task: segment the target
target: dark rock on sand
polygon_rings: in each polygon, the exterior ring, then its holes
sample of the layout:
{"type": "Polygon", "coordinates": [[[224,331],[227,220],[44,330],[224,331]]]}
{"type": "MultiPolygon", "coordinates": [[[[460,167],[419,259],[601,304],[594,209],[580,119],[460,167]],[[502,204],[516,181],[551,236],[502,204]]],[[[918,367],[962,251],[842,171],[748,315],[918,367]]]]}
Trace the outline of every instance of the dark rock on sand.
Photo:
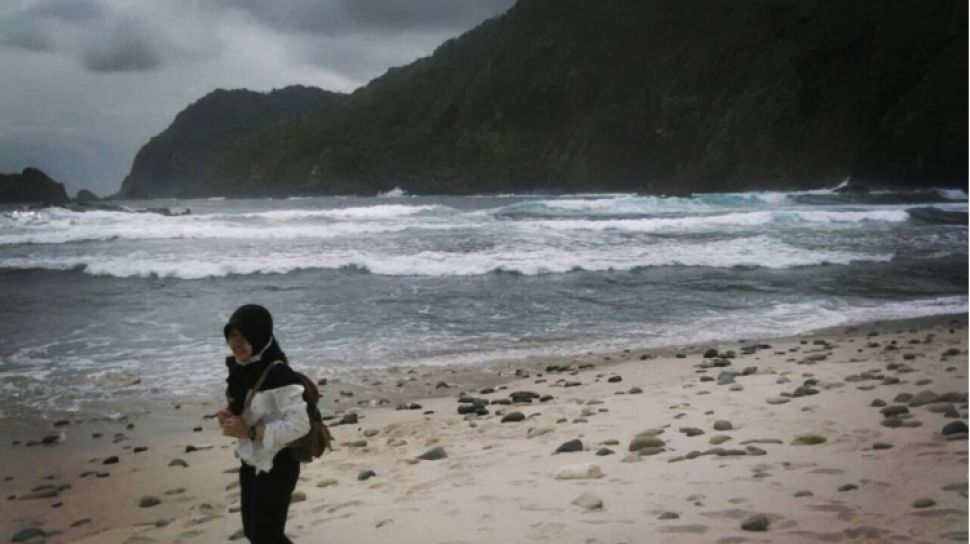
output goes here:
{"type": "Polygon", "coordinates": [[[680,427],[679,431],[689,437],[696,436],[704,434],[704,430],[694,427],[680,427]]]}
{"type": "Polygon", "coordinates": [[[887,404],[884,400],[880,399],[876,398],[878,399],[873,399],[873,400],[870,405],[870,407],[883,407],[887,406],[887,404]]]}
{"type": "Polygon", "coordinates": [[[364,481],[372,477],[376,476],[376,473],[372,470],[368,469],[360,472],[356,478],[360,481],[364,481]]]}
{"type": "Polygon", "coordinates": [[[824,437],[819,435],[809,434],[797,436],[792,442],[791,445],[801,446],[806,445],[815,445],[822,444],[828,440],[824,437]]]}
{"type": "Polygon", "coordinates": [[[725,431],[732,430],[733,426],[731,422],[726,420],[716,420],[713,426],[714,430],[721,431],[725,431]]]}
{"type": "Polygon", "coordinates": [[[911,407],[917,407],[933,403],[938,401],[939,395],[929,390],[925,390],[916,394],[907,404],[911,407]]]}
{"type": "Polygon", "coordinates": [[[871,446],[875,450],[883,450],[890,449],[894,447],[893,444],[885,442],[876,442],[871,446]]]}
{"type": "Polygon", "coordinates": [[[666,444],[664,440],[648,434],[637,434],[629,445],[629,451],[633,452],[642,450],[646,448],[663,448],[666,444]]]}
{"type": "Polygon", "coordinates": [[[706,358],[713,358],[718,356],[718,352],[717,349],[713,348],[709,348],[704,352],[703,357],[706,358]]]}
{"type": "Polygon", "coordinates": [[[657,519],[663,520],[678,519],[679,519],[680,515],[674,512],[667,511],[659,515],[657,519]]]}
{"type": "Polygon", "coordinates": [[[926,508],[936,505],[936,500],[929,498],[921,498],[916,500],[912,504],[913,508],[926,508]]]}
{"type": "Polygon", "coordinates": [[[505,415],[501,419],[501,423],[512,422],[516,422],[522,421],[526,418],[523,413],[516,411],[505,415]]]}
{"type": "Polygon", "coordinates": [[[968,428],[967,424],[962,421],[954,421],[947,424],[942,428],[941,433],[944,436],[948,436],[957,434],[968,433],[968,428]]]}
{"type": "Polygon", "coordinates": [[[181,459],[176,458],[169,462],[168,466],[177,466],[181,467],[186,468],[188,467],[188,463],[185,461],[181,459]]]}
{"type": "Polygon", "coordinates": [[[162,503],[157,497],[151,496],[143,496],[139,501],[139,506],[143,508],[152,507],[162,503]]]}
{"type": "Polygon", "coordinates": [[[742,522],[741,527],[743,530],[750,531],[757,531],[762,532],[768,530],[770,523],[768,518],[763,514],[757,514],[747,518],[742,522]]]}
{"type": "Polygon", "coordinates": [[[896,416],[909,413],[908,407],[901,405],[895,405],[891,406],[888,406],[879,411],[885,416],[888,417],[896,416]]]}
{"type": "Polygon", "coordinates": [[[115,464],[119,462],[119,458],[116,456],[111,456],[103,460],[102,464],[104,465],[115,464]]]}
{"type": "Polygon", "coordinates": [[[11,542],[15,543],[26,542],[26,541],[40,537],[42,538],[47,536],[47,533],[40,528],[30,527],[31,528],[26,528],[19,531],[12,537],[11,542]]]}
{"type": "Polygon", "coordinates": [[[351,424],[352,425],[358,423],[358,414],[354,412],[345,414],[338,422],[337,425],[351,424]]]}
{"type": "Polygon", "coordinates": [[[447,454],[443,447],[435,447],[430,449],[417,457],[418,459],[425,460],[438,460],[442,459],[447,458],[447,454]]]}
{"type": "Polygon", "coordinates": [[[555,454],[561,453],[565,453],[583,451],[583,444],[581,440],[577,439],[573,439],[564,443],[555,450],[555,454]]]}
{"type": "Polygon", "coordinates": [[[623,381],[621,376],[610,376],[607,381],[610,383],[615,383],[623,381]]]}
{"type": "Polygon", "coordinates": [[[850,484],[852,483],[848,484],[845,484],[839,487],[838,490],[840,492],[845,492],[853,490],[858,489],[858,486],[855,484],[850,484]]]}
{"type": "Polygon", "coordinates": [[[602,456],[611,455],[615,453],[614,451],[608,448],[601,448],[596,451],[595,455],[600,456],[602,456]]]}

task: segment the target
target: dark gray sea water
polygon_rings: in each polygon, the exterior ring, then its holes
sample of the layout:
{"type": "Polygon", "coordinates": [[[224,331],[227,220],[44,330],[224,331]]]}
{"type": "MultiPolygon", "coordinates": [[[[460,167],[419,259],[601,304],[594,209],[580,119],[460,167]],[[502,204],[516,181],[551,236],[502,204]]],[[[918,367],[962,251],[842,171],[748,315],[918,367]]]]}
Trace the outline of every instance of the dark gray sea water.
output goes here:
{"type": "Polygon", "coordinates": [[[176,218],[147,213],[4,209],[0,213],[0,417],[13,417],[20,407],[84,410],[87,403],[105,395],[191,394],[209,390],[222,379],[223,324],[236,305],[255,301],[271,309],[284,350],[320,376],[352,368],[468,362],[532,354],[566,354],[605,349],[796,333],[813,328],[878,319],[967,312],[967,195],[957,190],[853,195],[824,191],[713,194],[679,198],[611,194],[555,196],[437,197],[402,196],[245,200],[182,200],[122,203],[132,209],[163,206],[192,212],[176,218]]]}

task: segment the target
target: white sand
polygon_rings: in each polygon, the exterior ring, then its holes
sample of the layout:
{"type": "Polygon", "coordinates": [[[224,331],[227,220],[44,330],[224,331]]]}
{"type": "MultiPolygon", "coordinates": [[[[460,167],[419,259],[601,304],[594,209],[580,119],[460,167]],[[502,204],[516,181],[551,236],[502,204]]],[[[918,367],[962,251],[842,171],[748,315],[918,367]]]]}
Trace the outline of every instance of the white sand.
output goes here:
{"type": "MultiPolygon", "coordinates": [[[[531,375],[483,397],[496,400],[521,389],[554,396],[554,400],[509,406],[489,405],[490,415],[468,421],[456,413],[458,390],[449,390],[450,397],[419,400],[424,410],[398,411],[390,407],[362,409],[360,425],[333,427],[338,447],[304,468],[297,489],[307,498],[292,505],[287,532],[295,542],[367,543],[622,542],[934,542],[967,540],[967,440],[945,440],[939,432],[950,419],[923,406],[909,409],[919,427],[887,428],[871,400],[880,398],[892,405],[897,393],[927,390],[965,395],[955,406],[967,421],[967,318],[961,315],[952,334],[947,319],[933,318],[829,330],[794,338],[748,341],[772,345],[751,355],[741,355],[738,342],[651,351],[664,355],[641,362],[639,352],[563,360],[530,361],[531,375]],[[766,455],[706,456],[670,462],[695,450],[707,450],[714,434],[731,437],[719,447],[744,449],[743,440],[780,439],[783,444],[756,444],[766,455]],[[660,428],[667,450],[626,463],[628,444],[640,430],[660,428]],[[564,464],[596,463],[605,476],[595,479],[562,480],[552,477],[564,464]],[[738,351],[729,368],[699,369],[706,347],[738,351]],[[810,377],[819,380],[818,393],[773,406],[766,399],[792,392],[810,377]],[[757,373],[735,378],[742,391],[699,378],[756,366],[757,373]],[[535,374],[546,364],[590,363],[597,367],[575,373],[535,374]],[[741,521],[760,512],[771,521],[767,532],[742,531],[741,521]],[[900,384],[884,385],[881,380],[845,381],[867,370],[900,377],[900,384]],[[603,501],[603,509],[587,510],[571,503],[586,491],[603,501]],[[449,456],[443,460],[413,462],[415,457],[433,446],[442,446],[449,456]],[[811,433],[827,438],[823,445],[791,446],[794,437],[811,433]],[[560,443],[579,438],[585,451],[552,455],[560,443]],[[363,449],[345,446],[371,429],[378,431],[363,449]],[[522,411],[525,421],[501,424],[501,413],[522,411]],[[594,455],[605,441],[612,439],[614,455],[594,455]],[[715,420],[730,420],[733,430],[714,431],[715,420]],[[934,506],[914,508],[914,499],[933,498],[934,506]],[[886,370],[890,363],[905,363],[915,371],[886,370]],[[705,434],[688,437],[680,427],[699,427],[705,434]],[[358,482],[358,472],[372,468],[377,476],[358,482]],[[952,347],[961,352],[941,362],[941,354],[952,347]],[[827,359],[800,365],[811,355],[827,355],[827,359]],[[560,380],[581,381],[581,387],[562,387],[560,380]],[[891,449],[873,450],[878,441],[894,444],[891,449]],[[550,431],[528,439],[529,428],[550,431]],[[657,519],[664,511],[678,514],[677,519],[657,519]],[[337,485],[318,487],[316,483],[333,478],[337,485]],[[640,386],[642,394],[616,394],[640,386]],[[844,484],[856,484],[856,490],[838,491],[844,484]],[[811,342],[829,339],[832,349],[811,342]],[[623,376],[619,384],[606,381],[612,375],[623,376]],[[794,497],[799,490],[812,491],[812,496],[794,497]],[[404,445],[388,446],[390,439],[404,440],[404,445]],[[899,350],[884,350],[895,339],[899,350]]],[[[215,421],[200,419],[212,406],[185,406],[180,410],[161,410],[125,433],[132,439],[113,445],[111,437],[120,424],[105,430],[105,437],[73,446],[20,448],[5,451],[3,494],[22,496],[39,484],[71,484],[55,498],[1,501],[2,542],[23,528],[37,526],[53,534],[45,542],[123,543],[224,542],[241,527],[239,514],[230,510],[237,501],[236,475],[223,471],[239,466],[231,452],[232,440],[219,435],[215,421]],[[148,494],[162,499],[158,506],[140,508],[138,500],[148,494]],[[184,453],[185,444],[213,444],[210,450],[184,453]],[[79,477],[86,470],[111,471],[109,478],[79,477]],[[188,468],[166,466],[175,457],[188,461],[188,468]],[[118,454],[120,463],[104,466],[100,460],[118,454]],[[148,445],[148,451],[136,454],[124,446],[148,445]],[[71,524],[85,517],[92,522],[71,528],[71,524]],[[203,424],[201,434],[187,430],[203,424]]]]}

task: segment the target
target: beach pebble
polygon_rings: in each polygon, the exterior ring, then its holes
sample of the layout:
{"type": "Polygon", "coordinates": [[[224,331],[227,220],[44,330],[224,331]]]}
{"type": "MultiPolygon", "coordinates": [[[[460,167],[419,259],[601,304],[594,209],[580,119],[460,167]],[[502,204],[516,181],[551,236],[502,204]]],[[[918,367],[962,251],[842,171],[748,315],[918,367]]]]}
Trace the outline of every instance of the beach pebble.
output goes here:
{"type": "Polygon", "coordinates": [[[910,407],[917,407],[936,402],[939,400],[939,395],[929,390],[925,390],[916,394],[908,403],[910,407]]]}
{"type": "Polygon", "coordinates": [[[880,410],[880,413],[887,417],[897,416],[903,414],[909,413],[909,408],[903,405],[895,405],[891,406],[888,406],[880,410]]]}
{"type": "Polygon", "coordinates": [[[181,467],[186,468],[188,467],[188,463],[185,461],[181,459],[176,458],[169,462],[168,466],[177,466],[181,467]]]}
{"type": "Polygon", "coordinates": [[[637,434],[628,446],[629,451],[633,452],[641,450],[645,448],[654,447],[662,447],[666,445],[665,441],[654,436],[646,434],[637,434]]]}
{"type": "Polygon", "coordinates": [[[448,457],[446,451],[441,446],[430,449],[418,456],[418,459],[425,460],[438,460],[443,459],[448,457]]]}
{"type": "Polygon", "coordinates": [[[629,394],[639,394],[643,393],[643,390],[639,387],[634,387],[630,388],[627,392],[629,394]]]}
{"type": "Polygon", "coordinates": [[[876,398],[878,399],[873,399],[871,403],[870,402],[870,407],[879,407],[879,408],[887,406],[887,405],[886,401],[876,398]]]}
{"type": "Polygon", "coordinates": [[[804,497],[810,497],[814,495],[812,491],[808,490],[799,490],[794,493],[793,496],[797,498],[804,497]]]}
{"type": "Polygon", "coordinates": [[[741,384],[735,383],[730,385],[729,390],[730,391],[740,391],[744,390],[744,388],[741,384]]]}
{"type": "Polygon", "coordinates": [[[689,437],[701,435],[706,433],[702,429],[694,427],[680,427],[679,431],[689,437]]]}
{"type": "Polygon", "coordinates": [[[161,504],[161,500],[156,497],[152,496],[143,496],[139,501],[139,506],[142,508],[152,507],[161,504]]]}
{"type": "Polygon", "coordinates": [[[315,487],[322,488],[338,485],[338,480],[334,478],[328,478],[318,481],[315,487]]]}
{"type": "Polygon", "coordinates": [[[297,503],[305,501],[307,497],[305,493],[301,491],[294,491],[291,496],[291,503],[297,503]]]}
{"type": "Polygon", "coordinates": [[[601,469],[598,465],[589,463],[584,464],[564,465],[558,469],[554,476],[555,479],[593,479],[603,477],[603,473],[601,469]]]}
{"type": "Polygon", "coordinates": [[[767,454],[766,450],[755,446],[746,446],[746,454],[750,456],[759,456],[767,454]]]}
{"type": "Polygon", "coordinates": [[[750,531],[757,531],[762,532],[768,530],[770,523],[768,518],[763,514],[757,514],[749,517],[742,522],[741,527],[743,530],[750,531]]]}
{"type": "Polygon", "coordinates": [[[679,514],[678,514],[674,512],[667,511],[660,514],[657,519],[663,520],[678,519],[680,518],[679,514]]]}
{"type": "Polygon", "coordinates": [[[713,445],[718,445],[730,440],[731,440],[731,437],[726,435],[715,435],[710,437],[709,443],[713,445]]]}
{"type": "Polygon", "coordinates": [[[704,352],[703,357],[706,358],[713,358],[718,356],[718,352],[717,349],[713,348],[709,348],[704,352]]]}
{"type": "Polygon", "coordinates": [[[875,442],[871,447],[875,450],[884,450],[893,448],[893,444],[885,442],[875,442]]]}
{"type": "Polygon", "coordinates": [[[564,443],[555,450],[554,454],[563,453],[583,451],[583,444],[581,440],[577,439],[573,439],[564,443]]]}
{"type": "Polygon", "coordinates": [[[119,462],[119,458],[116,456],[111,456],[103,460],[102,464],[104,465],[115,464],[119,462]]]}
{"type": "Polygon", "coordinates": [[[643,461],[641,457],[637,452],[629,453],[621,459],[621,462],[628,463],[638,462],[643,461]]]}
{"type": "Polygon", "coordinates": [[[790,402],[790,398],[784,397],[771,397],[765,400],[769,404],[777,405],[786,403],[790,402]]]}
{"type": "Polygon", "coordinates": [[[19,531],[12,537],[11,542],[16,543],[26,542],[26,541],[37,538],[43,538],[47,536],[46,532],[39,528],[31,527],[30,528],[26,528],[19,531]]]}
{"type": "Polygon", "coordinates": [[[532,438],[544,435],[555,431],[555,427],[540,427],[538,428],[531,428],[527,430],[526,437],[528,438],[532,438]]]}
{"type": "Polygon", "coordinates": [[[71,528],[76,527],[87,524],[91,523],[92,520],[89,518],[83,518],[69,524],[71,528]]]}
{"type": "Polygon", "coordinates": [[[858,486],[855,484],[848,483],[850,484],[845,484],[836,489],[840,492],[845,492],[853,490],[858,489],[858,486]]]}
{"type": "Polygon", "coordinates": [[[369,444],[368,443],[367,440],[362,439],[358,439],[347,443],[347,446],[352,448],[365,447],[369,444]]]}
{"type": "Polygon", "coordinates": [[[930,498],[921,498],[916,500],[912,504],[913,508],[927,508],[935,505],[936,501],[930,498]]]}
{"type": "Polygon", "coordinates": [[[615,453],[613,450],[604,447],[597,450],[595,453],[596,456],[602,456],[611,455],[615,453]]]}
{"type": "Polygon", "coordinates": [[[370,428],[363,431],[363,435],[368,438],[373,437],[379,434],[381,430],[377,429],[370,428]]]}
{"type": "Polygon", "coordinates": [[[360,471],[357,477],[358,480],[363,481],[375,476],[376,476],[376,473],[372,470],[367,469],[369,470],[360,471]]]}
{"type": "Polygon", "coordinates": [[[353,425],[358,423],[358,414],[354,412],[345,414],[337,423],[339,425],[349,424],[353,425]]]}
{"type": "Polygon", "coordinates": [[[799,446],[808,445],[815,445],[822,444],[828,440],[824,437],[819,435],[811,434],[797,436],[791,443],[791,445],[799,446]]]}
{"type": "Polygon", "coordinates": [[[243,529],[239,529],[227,538],[229,539],[227,540],[233,541],[238,540],[244,538],[245,534],[243,529]]]}
{"type": "Polygon", "coordinates": [[[714,430],[721,431],[725,431],[732,430],[733,426],[731,422],[726,420],[716,420],[713,426],[714,430]]]}
{"type": "Polygon", "coordinates": [[[944,436],[948,436],[958,434],[964,434],[968,433],[968,428],[967,424],[961,421],[954,421],[947,424],[942,428],[941,433],[944,436]]]}
{"type": "Polygon", "coordinates": [[[582,494],[572,501],[572,504],[579,506],[587,510],[603,509],[603,500],[590,492],[588,491],[582,494]]]}

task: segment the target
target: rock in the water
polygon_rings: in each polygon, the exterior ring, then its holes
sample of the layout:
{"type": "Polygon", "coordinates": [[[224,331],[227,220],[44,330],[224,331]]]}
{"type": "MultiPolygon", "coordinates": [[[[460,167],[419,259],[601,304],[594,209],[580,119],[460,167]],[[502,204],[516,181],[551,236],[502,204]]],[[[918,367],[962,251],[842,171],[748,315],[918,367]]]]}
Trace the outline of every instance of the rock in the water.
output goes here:
{"type": "Polygon", "coordinates": [[[40,537],[42,538],[48,536],[41,528],[29,527],[19,531],[12,537],[11,542],[16,543],[25,542],[31,539],[40,537]]]}
{"type": "Polygon", "coordinates": [[[376,473],[372,470],[367,469],[369,470],[360,471],[357,477],[358,480],[363,481],[375,476],[376,476],[376,473]]]}
{"type": "Polygon", "coordinates": [[[554,476],[555,479],[590,479],[601,478],[603,475],[601,468],[597,465],[589,463],[584,464],[564,465],[558,469],[554,476]]]}
{"type": "Polygon", "coordinates": [[[929,498],[921,498],[916,500],[912,504],[913,508],[926,508],[936,505],[936,500],[929,498]]]}
{"type": "Polygon", "coordinates": [[[517,422],[522,421],[526,418],[522,412],[515,411],[510,413],[509,413],[502,417],[501,421],[502,423],[511,422],[517,422]]]}
{"type": "Polygon", "coordinates": [[[741,527],[743,530],[750,531],[757,531],[762,532],[768,530],[770,523],[768,518],[763,514],[757,514],[747,518],[742,522],[741,527]]]}
{"type": "Polygon", "coordinates": [[[588,510],[603,509],[603,500],[590,492],[587,491],[583,493],[578,497],[572,501],[572,504],[576,505],[588,510]]]}
{"type": "Polygon", "coordinates": [[[941,433],[944,436],[948,436],[957,434],[968,433],[968,428],[967,424],[962,421],[954,421],[949,423],[942,428],[941,433]]]}
{"type": "Polygon", "coordinates": [[[725,431],[732,430],[733,426],[731,422],[726,420],[716,420],[713,426],[714,430],[721,431],[725,431]]]}
{"type": "Polygon", "coordinates": [[[554,453],[565,453],[572,452],[583,451],[583,444],[581,440],[577,439],[573,439],[564,443],[556,449],[554,453]]]}
{"type": "Polygon", "coordinates": [[[160,499],[156,497],[152,496],[143,496],[139,501],[139,506],[143,508],[155,506],[161,503],[160,499]]]}
{"type": "Polygon", "coordinates": [[[791,445],[801,446],[806,445],[815,445],[822,444],[828,440],[824,437],[819,435],[809,434],[797,436],[792,442],[791,445]]]}
{"type": "Polygon", "coordinates": [[[418,459],[425,460],[438,460],[443,459],[448,457],[443,447],[435,447],[425,452],[418,456],[418,459]]]}

